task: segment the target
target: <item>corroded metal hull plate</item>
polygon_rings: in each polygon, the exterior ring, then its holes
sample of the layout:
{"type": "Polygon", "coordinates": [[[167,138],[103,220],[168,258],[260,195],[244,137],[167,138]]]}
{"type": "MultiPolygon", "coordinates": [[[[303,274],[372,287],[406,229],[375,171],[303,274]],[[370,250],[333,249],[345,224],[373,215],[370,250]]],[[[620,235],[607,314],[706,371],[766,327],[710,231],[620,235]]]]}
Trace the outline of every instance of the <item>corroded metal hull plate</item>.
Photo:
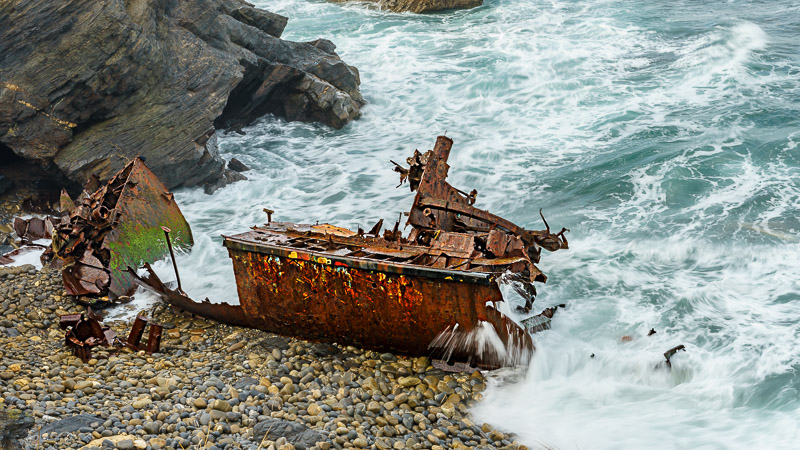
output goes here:
{"type": "Polygon", "coordinates": [[[426,354],[430,344],[439,333],[456,324],[466,330],[472,329],[479,321],[489,321],[494,309],[486,309],[486,304],[502,301],[500,290],[485,273],[474,280],[457,280],[442,271],[431,270],[428,274],[403,275],[397,266],[375,267],[371,270],[359,268],[357,258],[334,258],[314,253],[268,246],[249,245],[233,237],[225,240],[234,266],[240,303],[252,326],[278,333],[294,335],[309,339],[337,341],[341,343],[410,354],[426,354]]]}

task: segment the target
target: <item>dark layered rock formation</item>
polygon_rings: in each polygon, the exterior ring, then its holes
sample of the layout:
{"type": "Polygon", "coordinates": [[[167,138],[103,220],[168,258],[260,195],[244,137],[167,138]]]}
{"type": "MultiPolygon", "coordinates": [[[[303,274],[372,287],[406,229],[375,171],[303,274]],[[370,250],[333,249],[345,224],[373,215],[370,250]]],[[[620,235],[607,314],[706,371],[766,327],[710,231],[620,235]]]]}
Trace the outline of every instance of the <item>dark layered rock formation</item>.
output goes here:
{"type": "MultiPolygon", "coordinates": [[[[405,12],[422,13],[433,12],[451,9],[464,9],[476,7],[482,5],[483,0],[367,0],[378,4],[381,8],[390,10],[396,12],[405,12]]],[[[343,2],[349,0],[331,0],[337,2],[343,2]]]]}
{"type": "Polygon", "coordinates": [[[148,166],[171,188],[184,185],[219,185],[222,180],[233,178],[216,149],[215,127],[240,127],[269,112],[291,120],[316,121],[340,128],[358,116],[363,100],[359,92],[359,71],[341,61],[329,40],[300,43],[280,40],[287,18],[258,9],[241,0],[11,0],[0,3],[0,146],[82,184],[93,172],[105,180],[136,156],[145,156],[148,166]]]}

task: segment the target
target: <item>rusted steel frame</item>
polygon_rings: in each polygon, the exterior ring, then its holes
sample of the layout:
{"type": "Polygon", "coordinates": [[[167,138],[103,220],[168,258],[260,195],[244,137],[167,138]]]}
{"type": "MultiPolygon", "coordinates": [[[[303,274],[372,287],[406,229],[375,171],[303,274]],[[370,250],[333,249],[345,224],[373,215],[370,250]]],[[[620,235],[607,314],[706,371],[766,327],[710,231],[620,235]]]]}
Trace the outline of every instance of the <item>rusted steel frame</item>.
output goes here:
{"type": "Polygon", "coordinates": [[[384,262],[357,257],[334,256],[328,253],[312,251],[299,248],[293,249],[261,242],[257,243],[232,236],[224,236],[224,246],[228,248],[256,253],[310,261],[330,261],[330,265],[355,269],[381,272],[389,274],[400,274],[413,277],[421,277],[437,279],[445,279],[481,285],[493,285],[496,276],[491,273],[468,272],[415,266],[409,264],[384,262]]]}
{"type": "MultiPolygon", "coordinates": [[[[359,269],[254,252],[228,246],[233,263],[241,306],[254,327],[282,334],[288,334],[314,340],[327,340],[408,354],[424,354],[438,333],[457,324],[464,330],[472,330],[482,321],[494,321],[496,312],[485,305],[503,300],[497,284],[479,285],[454,281],[359,269]]],[[[507,336],[513,334],[524,342],[524,334],[510,332],[507,336]]],[[[458,355],[466,360],[470,355],[458,355]]]]}
{"type": "Polygon", "coordinates": [[[144,268],[148,273],[143,277],[139,276],[136,271],[129,267],[128,271],[138,284],[155,292],[162,300],[175,307],[196,315],[231,325],[253,327],[250,320],[240,305],[230,305],[226,303],[212,303],[207,300],[200,302],[196,302],[181,292],[168,288],[158,277],[149,263],[145,263],[144,268]]]}
{"type": "Polygon", "coordinates": [[[521,235],[525,230],[517,225],[507,220],[486,211],[474,207],[467,204],[454,203],[447,200],[423,197],[419,201],[420,206],[442,210],[442,211],[455,213],[480,220],[489,224],[494,224],[510,233],[521,235]]]}

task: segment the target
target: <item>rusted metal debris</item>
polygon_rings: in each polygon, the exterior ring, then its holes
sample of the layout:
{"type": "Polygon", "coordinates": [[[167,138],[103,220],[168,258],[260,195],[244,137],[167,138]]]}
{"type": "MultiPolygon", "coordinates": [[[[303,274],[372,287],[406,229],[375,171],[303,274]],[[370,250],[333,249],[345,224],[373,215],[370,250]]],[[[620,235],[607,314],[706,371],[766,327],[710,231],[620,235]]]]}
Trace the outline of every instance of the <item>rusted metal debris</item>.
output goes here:
{"type": "Polygon", "coordinates": [[[116,337],[116,333],[108,327],[101,326],[100,319],[89,307],[86,315],[82,314],[77,314],[61,315],[59,323],[60,328],[65,329],[65,345],[71,348],[76,356],[86,363],[91,358],[91,354],[92,348],[99,345],[106,346],[110,346],[114,344],[116,337]]]}
{"type": "Polygon", "coordinates": [[[138,351],[143,351],[148,354],[152,354],[158,352],[160,347],[161,338],[163,331],[163,325],[151,323],[148,334],[148,339],[145,344],[140,343],[149,320],[146,316],[137,315],[128,337],[122,344],[129,348],[138,351]]]}
{"type": "Polygon", "coordinates": [[[13,250],[0,255],[0,265],[10,264],[25,254],[32,251],[48,248],[37,241],[45,239],[50,239],[54,226],[60,219],[56,217],[47,216],[43,218],[35,217],[27,219],[16,217],[13,221],[11,228],[13,232],[9,237],[12,241],[13,250]],[[13,239],[14,234],[18,239],[18,241],[13,239]]]}
{"type": "MultiPolygon", "coordinates": [[[[449,168],[447,161],[453,141],[440,135],[433,150],[423,154],[417,151],[408,160],[409,168],[394,164],[403,185],[406,181],[416,194],[406,225],[412,226],[409,236],[403,236],[399,220],[381,233],[383,219],[366,232],[362,229],[355,231],[327,224],[308,225],[272,221],[273,210],[266,210],[269,223],[235,236],[223,236],[233,262],[240,304],[234,305],[194,302],[180,290],[168,289],[148,267],[149,275],[138,280],[160,294],[168,303],[193,313],[224,322],[317,340],[326,340],[409,354],[429,354],[449,364],[460,361],[488,368],[526,362],[534,346],[530,334],[494,307],[503,300],[497,281],[502,274],[512,272],[528,283],[547,281],[538,266],[542,248],[551,251],[569,248],[564,232],[552,233],[545,221],[545,231],[528,230],[474,206],[479,193],[459,191],[445,181],[449,168]],[[486,342],[500,340],[507,348],[487,347],[486,342]],[[481,333],[494,333],[494,339],[481,333]]],[[[532,300],[535,288],[527,291],[532,300]]]]}
{"type": "Polygon", "coordinates": [[[686,351],[685,346],[682,344],[674,347],[668,350],[664,353],[665,360],[665,364],[668,369],[672,368],[671,358],[679,351],[686,351]]]}
{"type": "Polygon", "coordinates": [[[559,305],[545,309],[539,314],[523,320],[522,323],[523,327],[531,334],[547,330],[551,328],[551,320],[555,313],[560,308],[565,308],[566,304],[559,304],[559,305]]]}
{"type": "Polygon", "coordinates": [[[232,305],[225,303],[210,303],[207,298],[202,302],[197,302],[188,297],[182,290],[173,290],[166,286],[156,274],[149,263],[145,263],[144,268],[147,273],[143,278],[132,267],[128,267],[127,271],[139,284],[150,289],[161,297],[165,302],[190,313],[200,316],[210,318],[219,322],[231,325],[254,328],[258,328],[240,305],[232,305]]]}
{"type": "Polygon", "coordinates": [[[140,341],[148,321],[147,317],[137,316],[130,333],[126,341],[120,341],[114,331],[110,327],[101,325],[101,318],[89,307],[86,314],[69,314],[60,316],[59,327],[65,330],[65,345],[73,350],[73,353],[86,363],[91,357],[92,348],[101,345],[106,347],[115,346],[126,346],[136,351],[145,351],[148,355],[159,351],[163,327],[159,324],[150,324],[150,328],[147,342],[142,345],[140,341]]]}
{"type": "Polygon", "coordinates": [[[24,219],[16,217],[13,224],[14,230],[20,240],[26,245],[33,244],[33,241],[43,239],[50,239],[54,228],[54,223],[56,223],[61,219],[54,217],[49,217],[43,218],[33,217],[29,219],[24,219]]]}
{"type": "Polygon", "coordinates": [[[135,158],[104,185],[91,178],[86,188],[98,186],[91,194],[86,194],[76,207],[63,191],[60,208],[70,213],[54,225],[52,248],[43,256],[62,268],[62,278],[67,295],[101,297],[107,296],[113,302],[121,296],[129,296],[135,288],[134,280],[125,269],[129,266],[139,267],[142,262],[152,262],[165,257],[169,252],[160,227],[165,226],[171,228],[170,244],[185,249],[193,244],[191,230],[169,191],[145,165],[141,159],[135,158]]]}

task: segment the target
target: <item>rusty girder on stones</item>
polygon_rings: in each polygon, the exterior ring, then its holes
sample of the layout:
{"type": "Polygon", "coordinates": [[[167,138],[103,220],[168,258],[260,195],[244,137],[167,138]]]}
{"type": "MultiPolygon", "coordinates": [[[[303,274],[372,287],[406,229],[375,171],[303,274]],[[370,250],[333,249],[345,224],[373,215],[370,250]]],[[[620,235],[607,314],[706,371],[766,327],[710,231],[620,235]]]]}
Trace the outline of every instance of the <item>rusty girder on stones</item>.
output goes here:
{"type": "Polygon", "coordinates": [[[125,346],[137,351],[141,350],[148,354],[159,352],[163,327],[159,324],[150,324],[148,339],[145,344],[140,344],[141,338],[148,323],[148,318],[141,316],[137,316],[130,333],[126,341],[120,341],[115,333],[110,327],[102,325],[100,317],[89,307],[86,314],[69,314],[60,316],[59,327],[65,330],[65,345],[72,349],[73,353],[85,362],[91,359],[92,348],[101,345],[106,347],[113,346],[125,346]]]}

